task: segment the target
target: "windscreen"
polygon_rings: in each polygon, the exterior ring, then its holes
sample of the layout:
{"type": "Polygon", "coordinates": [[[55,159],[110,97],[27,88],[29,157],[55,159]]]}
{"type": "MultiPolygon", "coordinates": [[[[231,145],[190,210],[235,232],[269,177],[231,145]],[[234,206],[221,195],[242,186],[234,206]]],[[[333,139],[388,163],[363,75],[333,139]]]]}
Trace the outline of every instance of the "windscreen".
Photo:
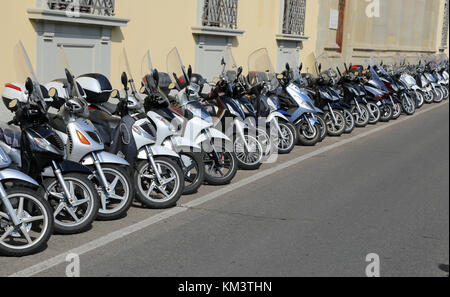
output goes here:
{"type": "Polygon", "coordinates": [[[186,69],[184,66],[177,48],[173,48],[168,54],[166,59],[167,71],[173,83],[179,87],[180,87],[180,83],[183,83],[188,80],[186,69]]]}
{"type": "MultiPolygon", "coordinates": [[[[59,56],[59,58],[61,61],[61,65],[64,65],[66,73],[66,75],[69,75],[74,79],[72,80],[73,84],[71,85],[73,93],[72,95],[78,98],[83,98],[82,93],[77,84],[77,87],[75,87],[75,77],[68,59],[67,53],[65,50],[64,46],[61,45],[58,52],[59,56]]],[[[87,105],[86,101],[84,103],[87,105]]]]}
{"type": "Polygon", "coordinates": [[[262,48],[255,51],[249,56],[248,60],[249,82],[252,85],[265,81],[265,82],[269,82],[276,83],[275,71],[268,52],[267,48],[262,48]]]}
{"type": "Polygon", "coordinates": [[[232,49],[228,47],[225,53],[225,57],[224,57],[226,65],[225,70],[225,75],[228,79],[231,82],[235,81],[237,77],[237,71],[239,66],[237,64],[232,52],[232,49]]]}
{"type": "Polygon", "coordinates": [[[21,41],[15,46],[14,51],[14,58],[16,67],[15,68],[16,74],[16,78],[18,82],[25,83],[28,77],[32,80],[33,86],[33,91],[32,98],[34,99],[35,103],[45,110],[47,109],[47,105],[46,105],[42,91],[41,86],[38,80],[32,64],[27,52],[21,41]]]}
{"type": "Polygon", "coordinates": [[[371,75],[371,79],[376,82],[379,87],[384,91],[388,92],[388,90],[385,85],[381,80],[381,79],[375,69],[376,65],[373,64],[374,61],[372,59],[370,60],[366,60],[366,62],[368,65],[371,75]]]}

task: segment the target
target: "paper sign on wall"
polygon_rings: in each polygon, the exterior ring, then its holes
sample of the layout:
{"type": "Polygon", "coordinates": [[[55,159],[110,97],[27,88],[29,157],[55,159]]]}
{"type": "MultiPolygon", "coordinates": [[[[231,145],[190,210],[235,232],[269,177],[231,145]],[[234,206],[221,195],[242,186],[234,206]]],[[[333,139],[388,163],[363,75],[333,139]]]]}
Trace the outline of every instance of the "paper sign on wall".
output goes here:
{"type": "Polygon", "coordinates": [[[336,30],[338,30],[339,16],[339,11],[334,9],[331,9],[330,12],[330,22],[329,29],[336,30]]]}

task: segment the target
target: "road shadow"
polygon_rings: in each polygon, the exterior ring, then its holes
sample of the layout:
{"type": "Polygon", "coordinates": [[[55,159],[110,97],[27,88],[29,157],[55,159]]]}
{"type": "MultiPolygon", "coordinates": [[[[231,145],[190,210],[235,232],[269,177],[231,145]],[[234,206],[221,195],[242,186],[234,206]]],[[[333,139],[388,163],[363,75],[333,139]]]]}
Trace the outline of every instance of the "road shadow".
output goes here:
{"type": "Polygon", "coordinates": [[[443,264],[441,264],[438,266],[440,270],[448,274],[449,272],[449,265],[443,264]]]}

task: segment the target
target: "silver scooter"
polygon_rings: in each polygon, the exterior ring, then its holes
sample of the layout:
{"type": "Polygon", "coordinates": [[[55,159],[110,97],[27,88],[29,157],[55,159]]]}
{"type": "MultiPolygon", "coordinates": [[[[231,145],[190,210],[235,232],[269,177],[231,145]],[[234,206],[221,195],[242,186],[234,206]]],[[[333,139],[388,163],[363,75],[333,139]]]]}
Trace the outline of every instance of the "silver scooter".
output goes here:
{"type": "MultiPolygon", "coordinates": [[[[39,251],[45,246],[53,232],[53,212],[48,202],[35,191],[41,186],[33,179],[24,173],[8,168],[11,164],[11,160],[0,145],[0,253],[9,256],[23,256],[32,254],[39,251]]],[[[9,136],[5,134],[5,130],[0,127],[0,138],[7,141],[9,136]]]]}
{"type": "Polygon", "coordinates": [[[87,119],[89,115],[88,110],[88,105],[81,94],[82,90],[77,84],[78,88],[74,87],[75,83],[72,75],[69,70],[66,70],[67,80],[60,80],[54,81],[45,85],[49,91],[49,95],[56,101],[61,102],[65,102],[57,115],[50,115],[50,125],[62,139],[66,145],[66,159],[70,161],[78,162],[85,166],[90,167],[94,174],[88,177],[95,184],[100,198],[100,207],[98,215],[98,219],[105,220],[114,220],[123,217],[131,206],[134,196],[134,191],[131,178],[128,170],[130,165],[126,160],[118,156],[105,151],[105,146],[95,126],[87,119]]]}

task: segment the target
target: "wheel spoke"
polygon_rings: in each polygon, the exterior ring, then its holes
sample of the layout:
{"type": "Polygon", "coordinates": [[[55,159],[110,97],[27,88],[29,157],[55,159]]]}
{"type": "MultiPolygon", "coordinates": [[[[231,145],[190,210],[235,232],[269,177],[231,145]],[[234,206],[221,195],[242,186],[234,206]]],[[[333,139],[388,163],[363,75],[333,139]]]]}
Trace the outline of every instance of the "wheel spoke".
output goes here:
{"type": "Polygon", "coordinates": [[[44,216],[36,216],[34,217],[22,219],[22,223],[26,224],[38,221],[44,220],[44,216]]]}
{"type": "Polygon", "coordinates": [[[24,224],[22,224],[20,228],[21,232],[24,236],[28,243],[31,244],[32,242],[32,240],[24,224]]]}
{"type": "Polygon", "coordinates": [[[67,207],[65,208],[72,217],[77,223],[81,221],[80,220],[76,214],[70,207],[67,207]]]}
{"type": "Polygon", "coordinates": [[[112,193],[114,194],[109,194],[109,198],[117,200],[124,201],[125,199],[125,197],[117,195],[118,194],[112,193]]]}
{"type": "Polygon", "coordinates": [[[110,183],[109,187],[111,190],[115,189],[115,186],[116,188],[118,182],[120,179],[119,175],[118,177],[117,175],[114,180],[112,180],[114,181],[110,183]]]}
{"type": "Polygon", "coordinates": [[[89,198],[85,198],[87,199],[78,200],[74,203],[73,204],[72,203],[73,207],[77,207],[81,205],[89,202],[89,198]]]}
{"type": "Polygon", "coordinates": [[[154,190],[156,187],[156,183],[154,182],[153,181],[148,191],[146,196],[149,197],[150,197],[150,195],[154,190]]]}
{"type": "Polygon", "coordinates": [[[20,197],[19,202],[17,213],[18,220],[19,219],[21,219],[23,215],[24,199],[23,197],[20,197]]]}
{"type": "Polygon", "coordinates": [[[65,207],[65,203],[63,202],[61,202],[58,206],[54,212],[54,216],[56,219],[56,217],[65,207]]]}
{"type": "Polygon", "coordinates": [[[0,213],[0,217],[1,217],[7,220],[11,220],[10,219],[9,215],[5,214],[7,213],[1,212],[0,213]]]}
{"type": "Polygon", "coordinates": [[[162,186],[158,186],[158,190],[167,198],[169,198],[169,196],[162,186]]]}
{"type": "Polygon", "coordinates": [[[1,238],[0,236],[0,242],[2,242],[14,231],[14,227],[9,227],[6,231],[2,236],[1,238]]]}

